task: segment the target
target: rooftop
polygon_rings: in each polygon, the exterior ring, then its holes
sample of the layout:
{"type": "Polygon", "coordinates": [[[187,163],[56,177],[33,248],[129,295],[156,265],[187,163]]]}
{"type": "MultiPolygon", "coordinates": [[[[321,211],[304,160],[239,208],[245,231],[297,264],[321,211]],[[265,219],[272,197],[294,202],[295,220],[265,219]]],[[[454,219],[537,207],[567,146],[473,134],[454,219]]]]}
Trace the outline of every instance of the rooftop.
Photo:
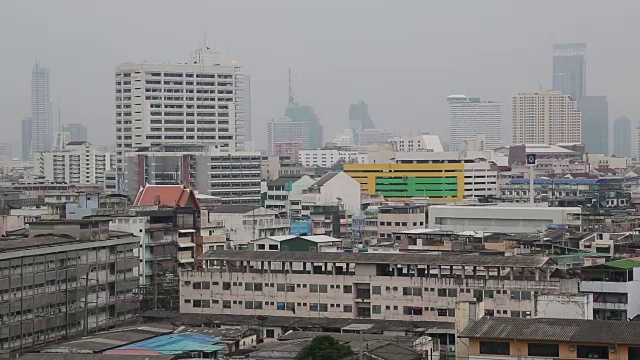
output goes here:
{"type": "Polygon", "coordinates": [[[323,176],[311,186],[319,187],[323,186],[340,173],[338,172],[329,172],[323,176]]]}
{"type": "Polygon", "coordinates": [[[509,256],[487,255],[433,254],[411,253],[354,253],[332,252],[304,252],[290,251],[256,252],[225,250],[209,250],[198,259],[241,261],[264,261],[315,262],[365,264],[392,264],[415,265],[446,266],[481,266],[527,268],[539,268],[554,261],[547,257],[531,256],[509,256]]]}
{"type": "Polygon", "coordinates": [[[640,345],[640,322],[626,321],[609,321],[574,319],[558,319],[495,317],[486,317],[470,324],[460,333],[459,337],[466,338],[480,338],[502,340],[518,340],[564,342],[596,344],[613,344],[640,345]]]}
{"type": "Polygon", "coordinates": [[[108,351],[119,354],[135,354],[136,351],[150,351],[157,354],[170,355],[177,355],[192,351],[213,352],[224,350],[225,346],[214,345],[220,341],[220,338],[210,335],[198,333],[181,333],[179,334],[171,334],[163,335],[120,347],[108,351]]]}
{"type": "Polygon", "coordinates": [[[295,182],[304,176],[305,175],[299,174],[301,175],[294,175],[282,176],[272,181],[270,181],[266,184],[270,187],[283,187],[286,183],[291,182],[295,182]]]}
{"type": "MultiPolygon", "coordinates": [[[[20,360],[150,360],[149,355],[122,355],[100,354],[81,354],[59,353],[29,353],[21,356],[20,360]]],[[[152,360],[172,360],[175,356],[161,355],[153,356],[152,360]]]]}
{"type": "Polygon", "coordinates": [[[140,189],[134,201],[133,205],[138,206],[149,206],[154,205],[170,207],[186,207],[190,198],[192,199],[195,207],[197,207],[197,201],[192,190],[182,185],[147,185],[140,189]]]}
{"type": "MultiPolygon", "coordinates": [[[[74,237],[66,235],[45,234],[32,237],[25,237],[17,236],[4,238],[0,238],[0,254],[13,251],[18,251],[41,248],[46,248],[70,244],[76,244],[92,242],[96,242],[100,240],[79,240],[74,237]]],[[[120,231],[109,231],[109,239],[133,238],[133,234],[120,231]]]]}
{"type": "Polygon", "coordinates": [[[635,258],[624,259],[607,262],[603,264],[595,265],[592,267],[601,267],[601,266],[619,269],[622,270],[628,270],[634,268],[640,267],[640,258],[637,257],[635,258]]]}
{"type": "Polygon", "coordinates": [[[237,204],[235,205],[225,205],[219,206],[209,210],[209,213],[228,213],[245,214],[260,208],[262,206],[256,205],[245,205],[237,204]]]}
{"type": "Polygon", "coordinates": [[[269,239],[280,242],[282,241],[289,240],[297,238],[301,238],[309,241],[317,243],[332,242],[340,242],[343,240],[325,235],[300,236],[296,235],[282,235],[280,236],[270,236],[265,239],[269,239]]]}

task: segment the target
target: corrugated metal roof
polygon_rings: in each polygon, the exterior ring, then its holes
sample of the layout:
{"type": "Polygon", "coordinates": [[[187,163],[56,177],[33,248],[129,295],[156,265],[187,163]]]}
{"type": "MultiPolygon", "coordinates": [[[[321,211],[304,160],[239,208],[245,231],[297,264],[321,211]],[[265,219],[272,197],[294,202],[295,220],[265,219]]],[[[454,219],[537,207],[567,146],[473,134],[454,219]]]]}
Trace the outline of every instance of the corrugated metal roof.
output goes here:
{"type": "MultiPolygon", "coordinates": [[[[149,355],[127,355],[105,354],[91,354],[47,353],[28,353],[20,357],[21,360],[150,360],[149,355]]],[[[174,356],[164,355],[155,355],[151,360],[170,360],[174,358],[174,356]]]]}
{"type": "Polygon", "coordinates": [[[477,338],[503,340],[519,340],[565,342],[576,342],[596,344],[615,344],[640,345],[640,322],[618,321],[608,321],[573,319],[532,319],[500,317],[489,317],[481,319],[470,324],[460,333],[459,337],[466,338],[477,338]]]}
{"type": "Polygon", "coordinates": [[[612,267],[622,269],[630,269],[638,267],[640,267],[640,261],[633,259],[621,259],[623,260],[619,260],[608,262],[601,265],[603,265],[607,267],[612,267]]]}
{"type": "Polygon", "coordinates": [[[439,255],[418,253],[361,253],[327,252],[276,251],[245,251],[223,250],[210,250],[198,259],[242,261],[270,261],[315,262],[328,262],[360,264],[384,264],[450,266],[462,265],[471,266],[497,266],[523,268],[538,268],[553,260],[547,257],[533,256],[520,256],[444,254],[439,255]]]}
{"type": "Polygon", "coordinates": [[[176,355],[191,351],[212,352],[224,350],[225,346],[215,345],[220,342],[220,338],[214,336],[197,333],[181,333],[179,334],[173,334],[165,335],[128,345],[115,349],[116,351],[128,349],[149,350],[154,351],[160,354],[169,355],[176,355]]]}

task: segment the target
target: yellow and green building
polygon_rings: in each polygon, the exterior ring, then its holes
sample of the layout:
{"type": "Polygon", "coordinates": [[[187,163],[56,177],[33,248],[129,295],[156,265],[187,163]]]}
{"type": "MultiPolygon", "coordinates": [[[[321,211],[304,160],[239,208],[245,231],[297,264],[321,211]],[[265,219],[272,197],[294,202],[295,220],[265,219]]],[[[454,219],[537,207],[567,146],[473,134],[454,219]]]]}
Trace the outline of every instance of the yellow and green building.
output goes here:
{"type": "Polygon", "coordinates": [[[344,164],[344,172],[359,182],[363,192],[370,194],[379,194],[390,200],[403,200],[418,197],[426,197],[433,201],[449,202],[462,200],[464,196],[464,163],[444,163],[426,164],[344,164]]]}

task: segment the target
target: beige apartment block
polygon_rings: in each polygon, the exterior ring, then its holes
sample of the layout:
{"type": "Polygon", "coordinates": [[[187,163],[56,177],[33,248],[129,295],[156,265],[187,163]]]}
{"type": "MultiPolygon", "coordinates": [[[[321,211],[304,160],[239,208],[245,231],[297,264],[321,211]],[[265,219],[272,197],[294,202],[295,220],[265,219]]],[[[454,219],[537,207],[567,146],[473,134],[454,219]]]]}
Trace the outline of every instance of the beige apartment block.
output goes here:
{"type": "Polygon", "coordinates": [[[578,286],[571,281],[553,278],[554,262],[546,257],[513,257],[474,255],[460,255],[352,253],[215,251],[203,254],[203,270],[180,271],[180,313],[188,313],[339,318],[453,322],[455,318],[455,306],[458,301],[483,300],[487,316],[531,317],[533,313],[535,293],[550,293],[568,290],[569,285],[578,286]]]}

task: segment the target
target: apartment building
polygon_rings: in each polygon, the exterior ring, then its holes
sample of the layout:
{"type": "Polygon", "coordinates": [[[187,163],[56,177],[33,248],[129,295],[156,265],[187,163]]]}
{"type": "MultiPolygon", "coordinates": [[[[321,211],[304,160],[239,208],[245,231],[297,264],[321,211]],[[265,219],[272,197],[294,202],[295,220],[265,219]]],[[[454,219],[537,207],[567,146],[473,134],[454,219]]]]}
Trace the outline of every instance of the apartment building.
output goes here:
{"type": "Polygon", "coordinates": [[[206,145],[165,145],[153,147],[142,148],[135,152],[129,152],[124,157],[124,172],[125,192],[129,195],[135,195],[139,189],[147,184],[156,185],[185,185],[197,190],[202,194],[219,197],[223,204],[243,203],[256,204],[260,203],[260,176],[261,156],[259,152],[234,152],[224,153],[206,145]]]}
{"type": "Polygon", "coordinates": [[[36,175],[42,176],[48,181],[58,183],[81,184],[105,184],[105,174],[114,167],[114,159],[111,153],[105,152],[99,148],[85,141],[73,141],[68,143],[61,149],[56,151],[33,153],[34,165],[34,171],[36,175]]]}
{"type": "Polygon", "coordinates": [[[70,221],[42,221],[30,224],[28,235],[4,238],[0,243],[0,358],[13,358],[31,348],[66,338],[78,337],[121,324],[137,315],[140,307],[136,294],[139,283],[138,273],[140,237],[130,233],[109,231],[109,220],[74,220],[70,221]]]}
{"type": "Polygon", "coordinates": [[[512,137],[513,144],[543,144],[554,145],[560,143],[582,143],[582,117],[576,100],[569,95],[556,91],[545,91],[547,92],[524,93],[513,97],[512,106],[512,137]]]}
{"type": "Polygon", "coordinates": [[[296,175],[292,176],[282,176],[275,180],[267,182],[267,187],[266,198],[264,201],[265,208],[282,213],[286,213],[288,217],[299,215],[302,210],[301,200],[303,190],[314,184],[317,181],[306,175],[296,175]]]}
{"type": "Polygon", "coordinates": [[[354,253],[332,252],[276,251],[217,251],[204,254],[202,258],[204,268],[200,271],[181,271],[180,276],[181,287],[180,313],[223,314],[355,319],[362,318],[394,320],[454,322],[456,303],[460,301],[484,300],[486,315],[502,317],[530,317],[534,310],[533,299],[536,292],[569,291],[567,285],[577,289],[574,281],[564,281],[553,277],[553,261],[545,257],[494,256],[404,253],[354,253]]]}
{"type": "Polygon", "coordinates": [[[427,223],[427,209],[426,205],[415,205],[407,204],[405,205],[391,205],[381,206],[377,208],[377,237],[383,240],[386,238],[391,239],[394,232],[398,232],[406,230],[416,229],[425,227],[427,223]]]}
{"type": "Polygon", "coordinates": [[[618,320],[625,321],[633,318],[640,314],[640,258],[631,258],[607,262],[602,264],[583,267],[581,271],[583,277],[580,283],[580,291],[583,292],[593,293],[594,301],[593,318],[597,320],[618,320]]]}
{"type": "Polygon", "coordinates": [[[124,154],[137,148],[167,144],[205,144],[214,146],[222,152],[246,151],[247,133],[245,127],[250,125],[250,109],[246,109],[249,83],[238,62],[232,62],[228,65],[222,65],[218,52],[207,48],[193,51],[190,61],[176,64],[159,64],[147,63],[118,65],[115,70],[115,113],[117,164],[117,171],[124,171],[124,154]]]}
{"type": "Polygon", "coordinates": [[[442,145],[438,136],[426,133],[419,135],[398,136],[391,139],[389,141],[395,144],[395,150],[399,152],[440,152],[444,151],[442,145]]]}
{"type": "Polygon", "coordinates": [[[467,342],[467,346],[456,346],[456,357],[473,360],[492,360],[498,358],[507,360],[524,359],[597,359],[628,360],[637,359],[640,355],[640,322],[625,322],[572,319],[553,319],[539,318],[535,319],[501,318],[483,318],[471,323],[459,334],[459,338],[467,342]]]}
{"type": "Polygon", "coordinates": [[[306,149],[310,147],[310,126],[308,122],[297,121],[293,121],[287,117],[283,117],[278,119],[274,119],[267,124],[267,133],[268,155],[286,155],[277,149],[283,145],[278,145],[285,143],[290,144],[295,143],[300,144],[296,147],[299,149],[306,149]]]}

